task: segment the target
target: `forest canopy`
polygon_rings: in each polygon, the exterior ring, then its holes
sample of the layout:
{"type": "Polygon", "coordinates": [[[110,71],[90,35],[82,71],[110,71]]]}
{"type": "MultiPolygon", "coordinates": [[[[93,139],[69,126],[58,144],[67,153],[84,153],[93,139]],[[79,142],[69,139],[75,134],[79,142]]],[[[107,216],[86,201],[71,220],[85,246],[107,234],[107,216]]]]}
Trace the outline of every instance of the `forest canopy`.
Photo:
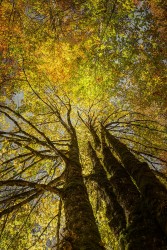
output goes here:
{"type": "Polygon", "coordinates": [[[88,0],[84,1],[70,0],[48,0],[44,1],[20,0],[0,0],[0,7],[0,159],[0,249],[5,250],[15,249],[100,250],[137,250],[146,249],[165,250],[167,246],[167,127],[166,43],[166,15],[165,2],[158,0],[146,0],[142,1],[132,0],[88,0]]]}

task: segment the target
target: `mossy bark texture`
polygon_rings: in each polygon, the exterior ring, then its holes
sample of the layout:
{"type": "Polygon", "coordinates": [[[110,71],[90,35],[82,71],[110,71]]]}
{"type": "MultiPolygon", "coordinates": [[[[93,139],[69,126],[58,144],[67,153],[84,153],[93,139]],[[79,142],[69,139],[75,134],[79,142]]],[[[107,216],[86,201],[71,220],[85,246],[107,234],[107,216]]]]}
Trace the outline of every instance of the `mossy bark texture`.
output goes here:
{"type": "Polygon", "coordinates": [[[125,215],[123,210],[119,203],[118,202],[116,197],[113,191],[112,185],[107,178],[106,172],[105,171],[95,151],[90,143],[88,143],[88,149],[91,160],[93,165],[94,175],[94,179],[97,183],[100,191],[105,194],[106,208],[106,215],[109,221],[109,225],[111,229],[114,233],[115,237],[119,240],[119,236],[122,234],[126,227],[125,215]]]}
{"type": "Polygon", "coordinates": [[[106,130],[106,136],[109,142],[113,147],[116,152],[119,156],[126,169],[129,174],[134,180],[143,197],[152,217],[155,217],[161,228],[166,235],[167,235],[167,191],[163,184],[159,181],[150,169],[147,163],[140,162],[129,150],[126,145],[125,145],[117,139],[106,130]]]}
{"type": "Polygon", "coordinates": [[[134,183],[132,181],[129,175],[126,170],[121,164],[114,156],[105,142],[103,137],[102,144],[102,148],[103,162],[107,170],[112,176],[110,180],[113,186],[113,191],[115,192],[118,201],[125,211],[127,226],[126,230],[122,236],[121,241],[123,246],[122,249],[129,249],[127,250],[133,249],[137,250],[143,249],[165,249],[165,243],[164,238],[161,233],[161,230],[155,219],[151,217],[150,213],[148,212],[147,207],[134,183]]]}
{"type": "Polygon", "coordinates": [[[79,161],[79,152],[78,145],[76,137],[74,137],[69,148],[69,160],[66,161],[66,173],[64,191],[63,198],[64,206],[66,221],[66,232],[67,230],[66,239],[72,250],[105,250],[101,243],[101,239],[95,220],[90,202],[88,196],[87,190],[84,184],[82,173],[81,165],[79,161]]]}

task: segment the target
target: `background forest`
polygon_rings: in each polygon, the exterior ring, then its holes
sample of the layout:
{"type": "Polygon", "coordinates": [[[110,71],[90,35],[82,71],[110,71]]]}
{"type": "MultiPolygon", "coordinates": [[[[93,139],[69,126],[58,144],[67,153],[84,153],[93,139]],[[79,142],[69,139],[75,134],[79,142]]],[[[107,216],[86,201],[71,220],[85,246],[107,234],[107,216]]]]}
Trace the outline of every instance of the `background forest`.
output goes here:
{"type": "Polygon", "coordinates": [[[84,1],[72,0],[0,0],[0,151],[0,250],[44,249],[71,250],[135,250],[148,249],[156,250],[167,249],[167,175],[167,109],[166,58],[166,6],[164,0],[88,0],[84,1]]]}

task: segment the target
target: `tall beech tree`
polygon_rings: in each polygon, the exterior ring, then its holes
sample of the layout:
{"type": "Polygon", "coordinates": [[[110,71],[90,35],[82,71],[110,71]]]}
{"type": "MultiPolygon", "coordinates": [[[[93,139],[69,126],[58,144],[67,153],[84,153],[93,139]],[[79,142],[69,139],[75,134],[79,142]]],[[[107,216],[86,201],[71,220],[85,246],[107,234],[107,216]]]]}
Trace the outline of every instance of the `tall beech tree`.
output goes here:
{"type": "Polygon", "coordinates": [[[103,249],[102,244],[95,220],[93,215],[93,211],[90,204],[86,188],[84,184],[82,173],[82,169],[79,158],[79,150],[76,132],[71,122],[70,118],[70,114],[71,106],[70,106],[68,111],[67,116],[68,125],[62,123],[70,135],[71,140],[69,144],[68,157],[66,158],[65,175],[64,179],[65,183],[63,193],[64,208],[66,219],[66,228],[69,234],[68,239],[71,244],[72,249],[103,249]]]}
{"type": "Polygon", "coordinates": [[[103,163],[107,170],[111,175],[110,182],[112,183],[114,191],[116,195],[119,202],[124,209],[126,217],[127,224],[127,228],[125,232],[124,231],[125,235],[124,239],[126,243],[125,244],[129,244],[129,249],[142,249],[140,248],[160,249],[164,247],[165,243],[163,240],[162,232],[158,226],[156,221],[150,214],[145,203],[140,194],[140,193],[129,175],[121,164],[114,156],[105,142],[104,133],[102,131],[102,147],[103,163]]]}
{"type": "MultiPolygon", "coordinates": [[[[103,162],[104,168],[101,163],[95,151],[89,142],[89,150],[93,165],[95,174],[94,178],[97,182],[100,187],[104,189],[106,194],[108,194],[107,189],[105,186],[106,185],[112,190],[113,190],[120,205],[123,207],[127,224],[126,229],[121,231],[122,235],[120,235],[120,243],[122,244],[122,248],[124,248],[128,245],[129,249],[142,249],[140,248],[160,249],[165,246],[165,239],[162,235],[161,229],[158,226],[156,220],[152,217],[151,217],[146,205],[139,192],[126,170],[121,164],[114,156],[105,141],[105,134],[103,126],[101,132],[101,145],[103,162]],[[110,180],[106,180],[104,166],[110,175],[111,174],[112,176],[110,180]],[[121,237],[123,238],[121,243],[121,237]]],[[[99,146],[100,140],[95,130],[92,125],[93,119],[88,118],[89,123],[85,123],[89,129],[92,135],[95,146],[97,148],[101,147],[99,146]]],[[[121,218],[120,216],[119,221],[122,222],[121,218]]],[[[117,227],[120,225],[118,223],[117,227]]]]}
{"type": "MultiPolygon", "coordinates": [[[[23,186],[34,187],[35,189],[17,196],[11,198],[15,200],[22,198],[27,198],[17,204],[5,209],[1,212],[1,216],[2,216],[15,210],[40,195],[43,190],[47,190],[58,194],[63,201],[66,221],[66,236],[68,239],[65,243],[65,239],[62,247],[68,247],[74,249],[103,249],[102,244],[91,206],[88,197],[87,191],[83,181],[81,164],[79,158],[79,151],[76,133],[70,119],[71,106],[70,103],[65,105],[67,109],[67,121],[65,122],[61,116],[59,110],[56,108],[54,112],[60,123],[69,135],[68,153],[68,157],[60,150],[56,148],[54,144],[46,135],[21,115],[9,108],[1,105],[1,112],[14,122],[19,131],[11,132],[2,132],[1,134],[10,141],[8,135],[12,135],[11,140],[17,145],[22,147],[24,142],[33,140],[41,146],[47,147],[48,149],[38,151],[27,145],[24,146],[30,153],[26,154],[22,154],[4,162],[7,163],[11,162],[15,159],[31,155],[31,153],[42,159],[43,157],[55,159],[59,157],[63,159],[65,163],[65,169],[63,174],[63,178],[65,183],[62,191],[53,186],[57,180],[57,179],[51,181],[48,185],[16,179],[3,181],[1,182],[1,186],[23,186]],[[26,123],[45,139],[45,142],[38,139],[38,137],[31,135],[22,129],[16,120],[7,114],[6,110],[9,111],[21,119],[26,123]],[[44,156],[43,152],[52,152],[52,156],[48,154],[44,156]],[[19,138],[15,142],[15,136],[19,138]]],[[[32,164],[24,168],[15,176],[20,175],[28,169],[32,164]]],[[[4,200],[4,203],[8,202],[11,200],[4,200]]],[[[13,167],[9,167],[10,170],[13,167]]]]}
{"type": "Polygon", "coordinates": [[[127,170],[132,177],[135,181],[141,193],[146,201],[147,205],[150,210],[150,213],[154,214],[155,217],[159,223],[165,234],[167,235],[166,228],[166,219],[165,219],[167,215],[166,205],[165,205],[167,201],[167,191],[165,187],[156,177],[151,171],[147,163],[143,162],[141,162],[133,155],[123,143],[118,140],[107,131],[107,137],[109,141],[113,146],[118,154],[124,165],[127,170]],[[160,206],[159,208],[157,207],[160,206]]]}

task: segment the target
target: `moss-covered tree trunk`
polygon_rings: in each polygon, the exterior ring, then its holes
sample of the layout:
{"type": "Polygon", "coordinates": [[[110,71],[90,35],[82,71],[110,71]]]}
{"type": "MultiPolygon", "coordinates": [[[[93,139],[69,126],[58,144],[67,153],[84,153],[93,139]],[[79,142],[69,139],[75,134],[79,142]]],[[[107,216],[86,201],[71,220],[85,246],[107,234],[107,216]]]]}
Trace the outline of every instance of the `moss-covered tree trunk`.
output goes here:
{"type": "Polygon", "coordinates": [[[124,241],[125,249],[133,249],[137,250],[144,249],[165,249],[165,245],[164,238],[162,234],[161,230],[158,224],[154,218],[152,218],[147,209],[147,207],[140,194],[130,177],[125,168],[119,162],[114,156],[105,142],[104,138],[102,133],[102,147],[103,163],[107,170],[112,176],[110,180],[113,186],[113,189],[121,206],[122,206],[125,212],[127,224],[126,232],[123,236],[122,240],[124,241]]]}
{"type": "Polygon", "coordinates": [[[167,191],[163,184],[159,181],[150,169],[147,163],[143,162],[140,162],[129,150],[126,145],[121,142],[112,135],[106,130],[106,136],[109,142],[113,147],[119,156],[126,169],[130,175],[135,181],[146,203],[151,215],[156,218],[157,221],[166,235],[167,235],[167,191]]]}
{"type": "Polygon", "coordinates": [[[106,203],[106,215],[109,221],[109,225],[114,234],[118,241],[121,234],[122,234],[126,227],[125,215],[123,210],[119,203],[118,202],[112,188],[112,183],[110,184],[105,171],[98,157],[97,156],[96,152],[93,148],[90,142],[88,142],[88,150],[93,166],[94,173],[93,178],[97,183],[99,189],[101,193],[104,193],[104,195],[106,203]]]}
{"type": "Polygon", "coordinates": [[[110,181],[113,185],[114,192],[116,193],[118,201],[119,201],[125,212],[126,218],[126,220],[128,224],[132,222],[135,215],[136,206],[137,207],[140,203],[140,194],[130,177],[126,170],[121,164],[114,156],[107,145],[104,138],[103,133],[102,134],[102,151],[103,163],[106,169],[111,176],[110,181]]]}
{"type": "Polygon", "coordinates": [[[79,161],[79,152],[77,140],[76,136],[74,133],[69,150],[69,158],[66,162],[66,171],[64,191],[63,198],[65,214],[66,222],[66,235],[65,239],[68,247],[69,244],[69,249],[78,250],[100,250],[104,249],[101,243],[100,235],[96,224],[91,205],[89,201],[88,194],[83,180],[82,173],[81,165],[79,161]]]}

